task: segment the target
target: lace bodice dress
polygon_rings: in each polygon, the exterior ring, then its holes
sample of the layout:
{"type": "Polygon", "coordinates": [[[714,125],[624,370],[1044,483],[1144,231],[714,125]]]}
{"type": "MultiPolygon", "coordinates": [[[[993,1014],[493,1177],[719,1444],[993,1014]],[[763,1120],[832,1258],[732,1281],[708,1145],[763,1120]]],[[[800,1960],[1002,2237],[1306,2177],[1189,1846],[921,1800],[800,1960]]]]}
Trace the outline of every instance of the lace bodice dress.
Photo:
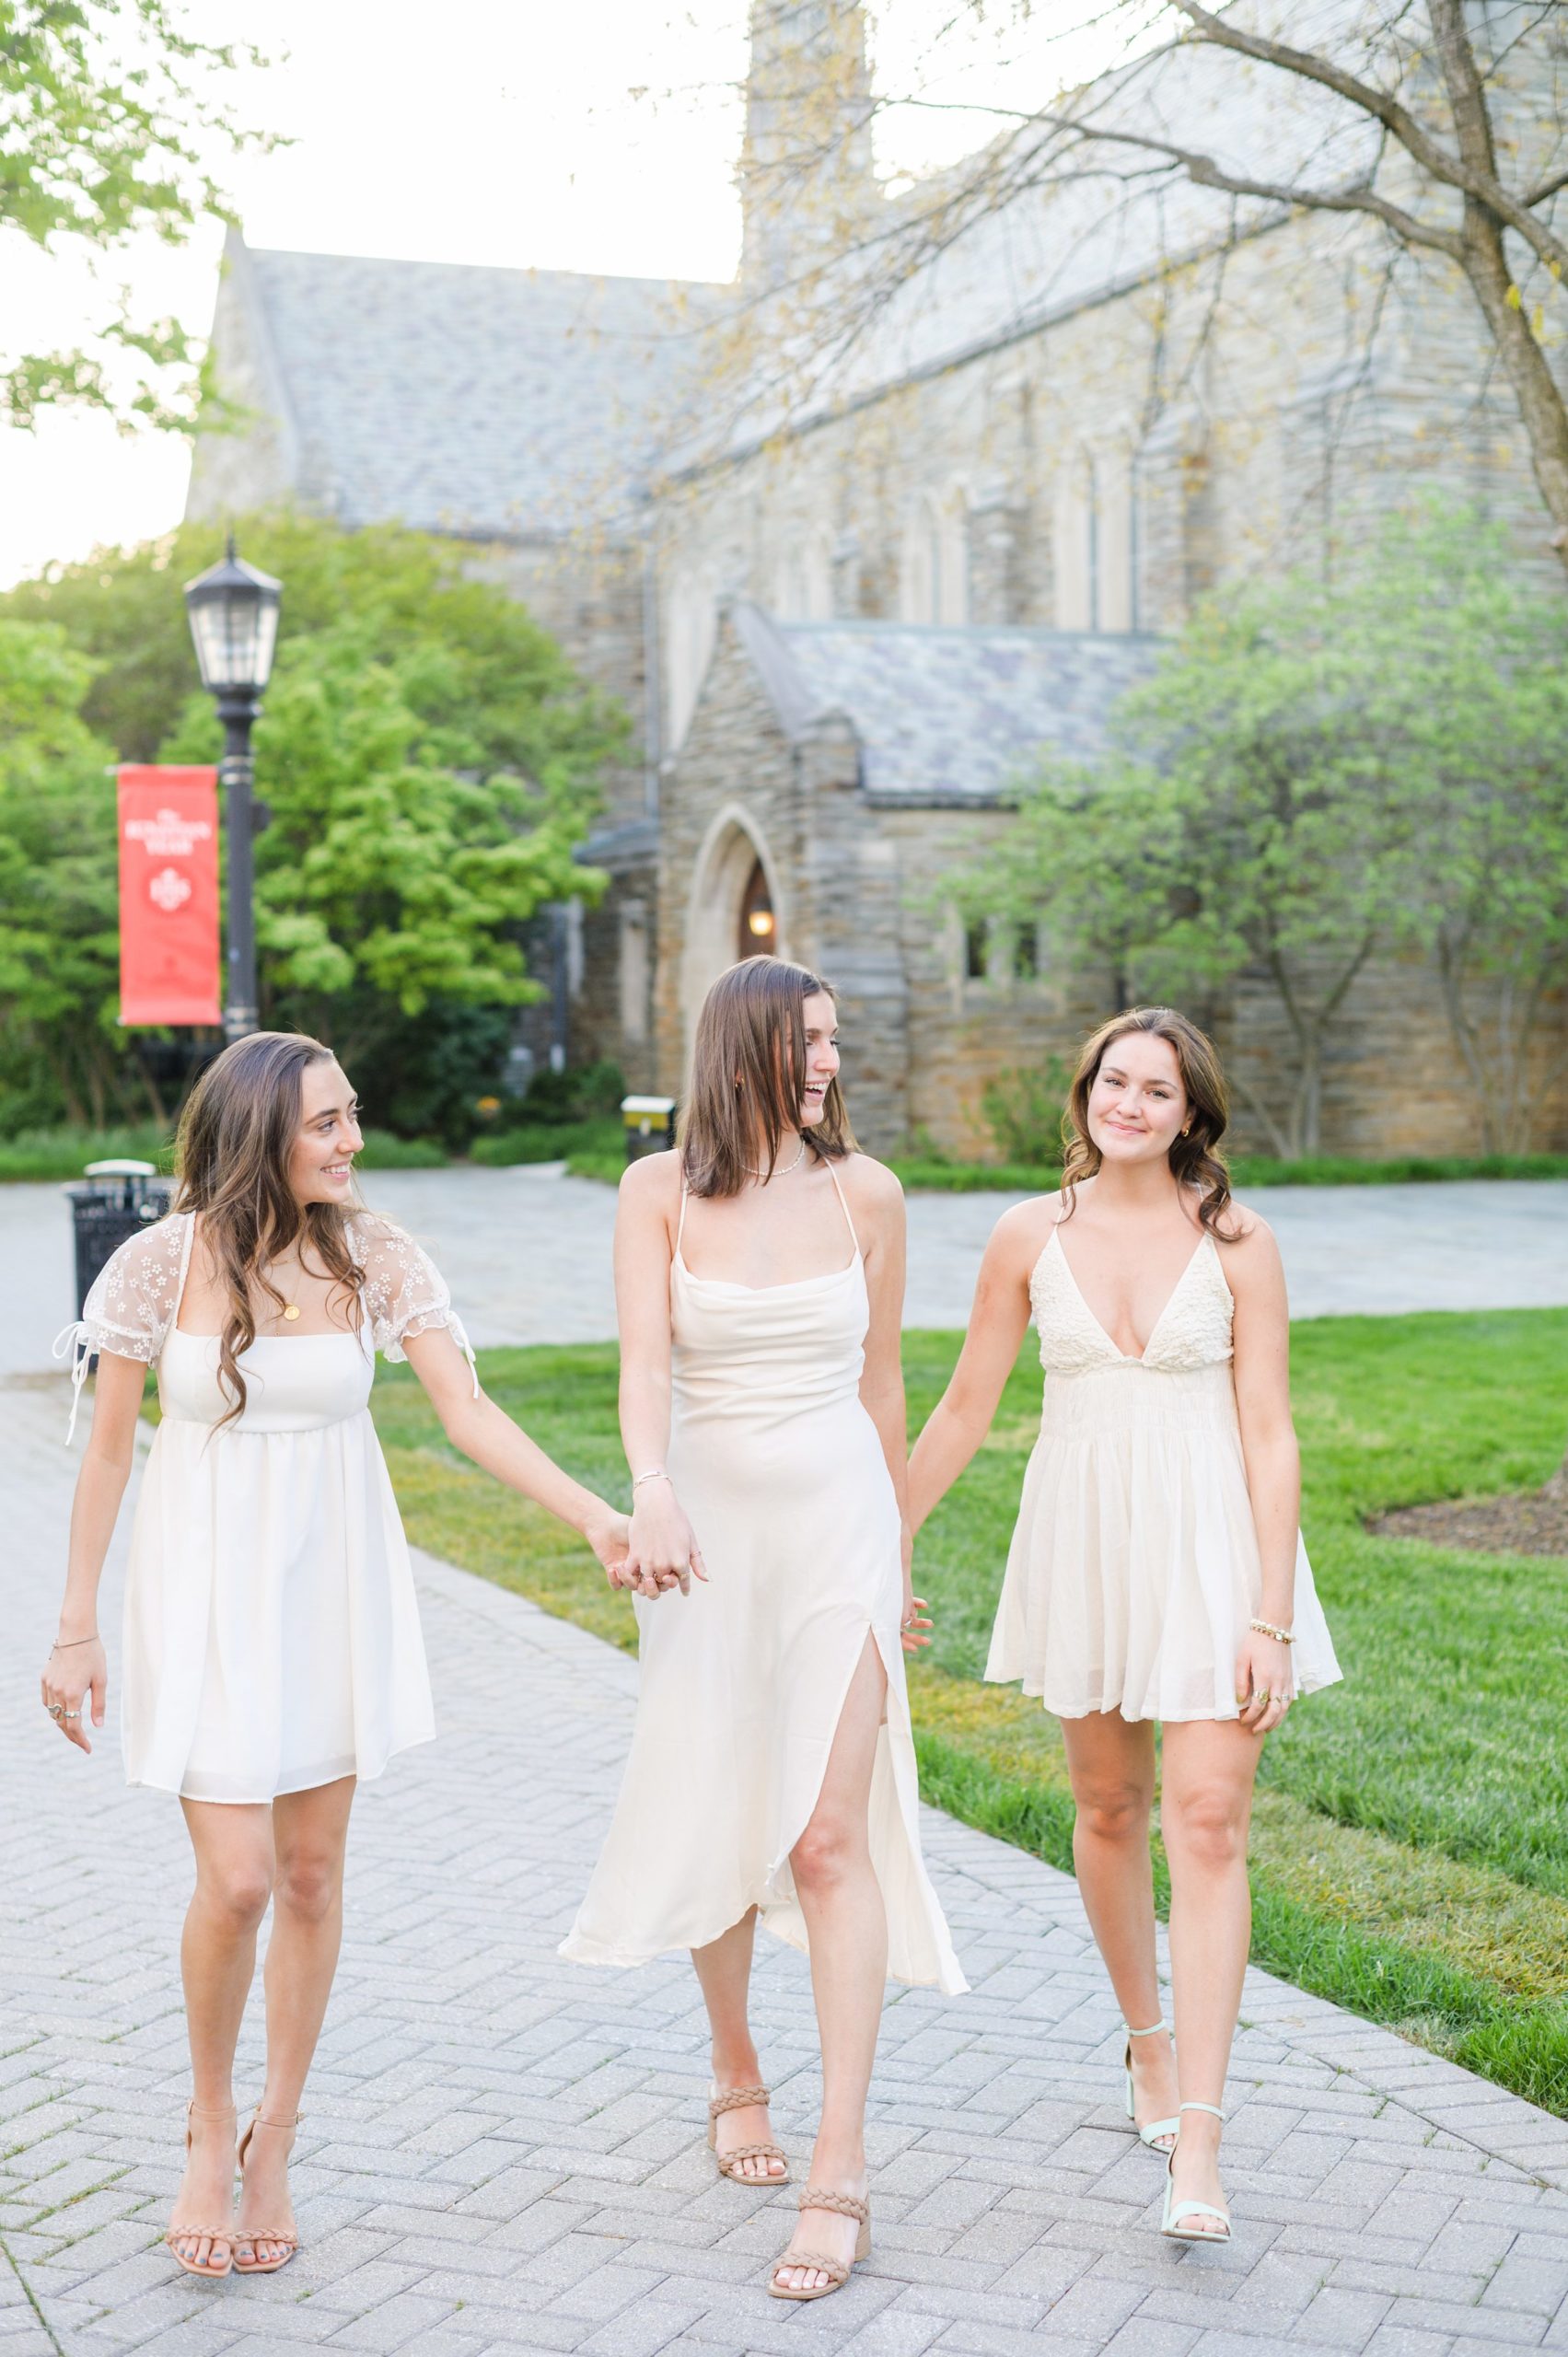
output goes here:
{"type": "Polygon", "coordinates": [[[359,1331],[259,1338],[239,1358],[249,1397],[239,1418],[220,1423],[231,1403],[218,1378],[218,1337],[183,1332],[178,1323],[194,1232],[192,1215],[175,1213],[120,1247],[92,1288],[73,1339],[77,1395],[92,1353],[105,1352],[156,1366],[161,1417],[143,1478],[133,1529],[124,1607],[121,1734],[128,1780],[198,1800],[252,1804],[353,1775],[371,1780],[394,1753],[434,1735],[430,1691],[406,1543],[368,1407],[376,1351],[401,1360],[409,1338],[446,1326],[472,1360],[443,1280],[412,1238],[367,1213],[350,1220],[352,1248],[366,1274],[359,1331]]]}
{"type": "MultiPolygon", "coordinates": [[[[1216,1720],[1236,1718],[1235,1659],[1249,1620],[1261,1610],[1261,1570],[1241,1446],[1232,1368],[1233,1301],[1214,1240],[1202,1236],[1138,1358],[1121,1352],[1086,1306],[1054,1228],[1030,1276],[1030,1297],[1046,1375],[1040,1436],[1029,1460],[985,1674],[991,1681],[1017,1681],[1058,1717],[1114,1711],[1128,1720],[1216,1720]]],[[[1341,1676],[1304,1546],[1297,1539],[1292,1664],[1297,1694],[1334,1683],[1341,1676]]]]}

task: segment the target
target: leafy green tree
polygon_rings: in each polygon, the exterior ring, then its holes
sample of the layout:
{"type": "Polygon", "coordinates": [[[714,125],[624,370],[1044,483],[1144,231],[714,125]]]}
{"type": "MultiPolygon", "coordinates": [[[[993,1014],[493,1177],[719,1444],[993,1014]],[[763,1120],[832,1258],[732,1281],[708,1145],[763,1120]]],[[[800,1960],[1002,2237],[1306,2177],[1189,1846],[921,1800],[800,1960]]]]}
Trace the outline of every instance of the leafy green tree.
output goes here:
{"type": "MultiPolygon", "coordinates": [[[[189,36],[171,0],[0,0],[0,228],[49,251],[108,252],[149,231],[170,245],[183,244],[203,215],[227,215],[208,160],[215,151],[272,146],[272,137],[239,128],[229,105],[210,88],[241,63],[264,64],[250,45],[213,45],[189,36]]],[[[100,340],[125,356],[130,374],[76,349],[46,354],[0,351],[0,423],[29,428],[44,407],[67,403],[106,411],[122,423],[185,430],[192,422],[202,384],[192,346],[177,321],[134,322],[124,314],[105,323],[100,340]]]]}
{"type": "Polygon", "coordinates": [[[0,621],[0,1025],[5,1039],[0,1072],[12,1092],[32,1082],[29,1101],[36,1115],[65,1109],[72,1119],[99,1126],[126,1101],[126,1039],[114,1028],[118,952],[114,784],[105,773],[108,749],[81,721],[79,709],[92,668],[56,629],[0,621]]]}
{"type": "MultiPolygon", "coordinates": [[[[237,528],[243,552],[285,582],[276,665],[256,735],[257,789],[273,815],[257,847],[260,979],[263,1019],[316,1029],[348,1056],[395,1069],[411,1027],[438,1069],[443,1015],[472,1056],[475,1010],[501,1011],[540,993],[527,969],[519,929],[547,901],[595,894],[602,880],[574,859],[597,810],[598,776],[627,743],[626,716],[580,679],[550,638],[496,586],[469,578],[450,544],[391,527],[353,535],[317,518],[256,518],[237,528]]],[[[215,532],[188,528],[156,548],[103,555],[0,598],[0,613],[56,642],[66,634],[93,668],[77,672],[83,712],[122,758],[216,759],[220,740],[211,702],[196,690],[180,585],[218,553],[215,532]]],[[[104,822],[112,864],[112,816],[104,822]]]]}
{"type": "Polygon", "coordinates": [[[1552,1073],[1550,1042],[1568,960],[1568,599],[1523,580],[1500,535],[1466,514],[1429,512],[1369,523],[1365,548],[1335,581],[1303,575],[1213,600],[1113,715],[1109,755],[1098,770],[1051,765],[1021,795],[1016,825],[963,890],[969,911],[1040,916],[1068,955],[1106,970],[1116,997],[1217,993],[1244,976],[1272,984],[1296,1051],[1281,1095],[1250,1104],[1281,1155],[1313,1154],[1321,1143],[1322,1071],[1358,978],[1375,955],[1432,957],[1461,1076],[1475,1102],[1478,1140],[1492,1149],[1523,1151],[1552,1073]]]}

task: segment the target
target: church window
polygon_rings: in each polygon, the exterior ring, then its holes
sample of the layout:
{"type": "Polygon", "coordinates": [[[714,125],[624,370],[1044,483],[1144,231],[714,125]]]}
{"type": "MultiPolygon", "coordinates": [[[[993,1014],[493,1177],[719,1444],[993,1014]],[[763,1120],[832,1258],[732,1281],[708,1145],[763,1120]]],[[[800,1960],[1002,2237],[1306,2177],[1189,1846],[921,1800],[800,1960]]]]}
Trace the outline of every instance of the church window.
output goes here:
{"type": "Polygon", "coordinates": [[[964,933],[964,971],[966,979],[972,981],[987,979],[990,968],[990,925],[986,920],[967,924],[964,933]]]}
{"type": "Polygon", "coordinates": [[[1055,627],[1066,631],[1086,631],[1094,628],[1094,488],[1092,470],[1086,456],[1079,454],[1064,467],[1058,481],[1054,528],[1055,627]]]}
{"type": "Polygon", "coordinates": [[[761,859],[755,860],[742,896],[739,915],[737,962],[758,956],[776,953],[776,921],[769,885],[761,859]]]}
{"type": "Polygon", "coordinates": [[[953,486],[943,498],[924,493],[913,504],[906,517],[900,571],[900,618],[911,622],[966,623],[969,609],[967,500],[961,486],[953,486]]]}
{"type": "Polygon", "coordinates": [[[700,575],[678,576],[670,597],[667,668],[669,738],[671,749],[679,749],[689,728],[714,647],[716,626],[716,603],[710,581],[700,575]]]}
{"type": "Polygon", "coordinates": [[[1040,968],[1039,931],[1036,923],[1023,923],[1016,928],[1012,943],[1011,966],[1014,978],[1020,981],[1033,981],[1039,978],[1040,968]]]}

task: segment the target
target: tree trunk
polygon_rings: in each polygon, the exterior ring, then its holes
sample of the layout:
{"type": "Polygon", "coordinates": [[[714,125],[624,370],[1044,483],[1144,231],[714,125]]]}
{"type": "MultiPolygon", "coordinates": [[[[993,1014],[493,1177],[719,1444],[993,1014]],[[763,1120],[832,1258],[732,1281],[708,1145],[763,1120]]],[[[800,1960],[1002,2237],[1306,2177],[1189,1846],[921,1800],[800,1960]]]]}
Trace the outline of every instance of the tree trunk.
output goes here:
{"type": "Polygon", "coordinates": [[[1551,543],[1564,567],[1568,569],[1568,408],[1519,303],[1505,254],[1503,234],[1493,215],[1468,196],[1465,204],[1465,271],[1487,321],[1516,398],[1529,446],[1535,479],[1555,528],[1551,543]]]}

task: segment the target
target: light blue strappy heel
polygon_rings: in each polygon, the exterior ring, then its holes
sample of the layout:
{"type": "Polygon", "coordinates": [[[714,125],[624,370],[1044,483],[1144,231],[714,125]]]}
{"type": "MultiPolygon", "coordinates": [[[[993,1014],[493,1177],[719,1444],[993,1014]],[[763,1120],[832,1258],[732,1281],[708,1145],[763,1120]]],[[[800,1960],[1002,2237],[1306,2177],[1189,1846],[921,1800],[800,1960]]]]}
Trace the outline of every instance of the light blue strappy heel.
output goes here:
{"type": "MultiPolygon", "coordinates": [[[[1224,2244],[1232,2238],[1230,2213],[1215,2205],[1195,2200],[1174,2200],[1173,2166],[1177,2150],[1173,2146],[1167,2160],[1167,2184],[1160,2229],[1162,2235],[1190,2243],[1224,2244]],[[1223,2232],[1191,2231],[1178,2222],[1199,2215],[1219,2220],[1223,2232]]],[[[1202,2110],[1223,2120],[1225,2116],[1220,2107],[1202,2102],[1182,2102],[1179,2111],[1202,2110]]]]}
{"type": "Polygon", "coordinates": [[[1127,2118],[1133,2122],[1140,2142],[1146,2147],[1165,2154],[1172,2148],[1161,2139],[1176,2139],[1180,2122],[1175,2118],[1159,2120],[1142,2127],[1137,2127],[1132,2067],[1131,2040],[1135,2038],[1144,2038],[1169,2032],[1169,2023],[1163,2016],[1155,2026],[1140,2029],[1126,2024],[1128,2039],[1124,2059],[1127,2118]]]}

